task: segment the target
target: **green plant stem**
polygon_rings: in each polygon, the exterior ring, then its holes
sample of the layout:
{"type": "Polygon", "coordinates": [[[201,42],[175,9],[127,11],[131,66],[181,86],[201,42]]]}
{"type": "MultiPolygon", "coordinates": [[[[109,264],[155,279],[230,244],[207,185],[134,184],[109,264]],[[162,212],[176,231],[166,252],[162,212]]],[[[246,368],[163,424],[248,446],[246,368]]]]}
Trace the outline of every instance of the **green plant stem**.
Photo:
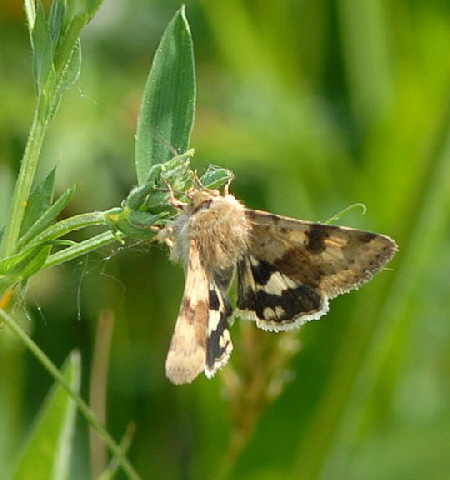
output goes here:
{"type": "Polygon", "coordinates": [[[15,246],[17,245],[28,199],[34,179],[40,153],[48,124],[49,117],[42,119],[39,114],[40,106],[38,101],[27,142],[18,177],[12,200],[12,205],[9,218],[9,222],[6,227],[5,233],[2,245],[2,252],[3,256],[9,256],[15,253],[15,246]]]}
{"type": "Polygon", "coordinates": [[[110,231],[107,231],[72,246],[63,249],[53,254],[48,256],[43,268],[54,266],[68,261],[83,255],[100,247],[119,240],[124,236],[121,232],[114,233],[110,231]]]}
{"type": "MultiPolygon", "coordinates": [[[[60,82],[64,82],[65,69],[76,46],[81,31],[92,18],[103,1],[100,0],[92,4],[89,12],[74,17],[65,38],[56,54],[54,61],[55,77],[49,79],[46,86],[39,92],[32,123],[14,192],[10,214],[0,251],[3,256],[9,256],[15,253],[29,195],[33,184],[42,146],[47,129],[58,108],[61,98],[60,82]]],[[[30,23],[30,34],[34,26],[35,15],[34,8],[26,5],[26,10],[28,14],[30,23]]]]}
{"type": "Polygon", "coordinates": [[[47,370],[55,380],[74,400],[79,410],[89,423],[93,426],[120,464],[130,479],[135,480],[139,480],[140,477],[128,460],[122,449],[114,440],[92,412],[89,407],[79,395],[73,391],[67,381],[57,368],[45,354],[37,345],[23,330],[4,310],[0,309],[0,316],[8,327],[14,332],[30,351],[47,370]]]}
{"type": "Polygon", "coordinates": [[[105,215],[104,212],[88,212],[90,213],[81,214],[68,218],[48,227],[30,242],[30,246],[39,244],[45,241],[57,239],[73,231],[90,226],[102,225],[106,225],[105,215]]]}

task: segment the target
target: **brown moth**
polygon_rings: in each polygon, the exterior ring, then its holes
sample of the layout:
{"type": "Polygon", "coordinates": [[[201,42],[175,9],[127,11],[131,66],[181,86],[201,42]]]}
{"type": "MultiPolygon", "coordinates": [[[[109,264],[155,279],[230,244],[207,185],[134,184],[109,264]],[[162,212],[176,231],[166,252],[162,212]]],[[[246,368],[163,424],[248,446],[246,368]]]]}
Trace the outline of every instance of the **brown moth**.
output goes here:
{"type": "Polygon", "coordinates": [[[233,348],[228,327],[233,311],[225,293],[237,269],[237,312],[240,317],[254,320],[259,328],[277,332],[298,327],[307,321],[317,319],[329,311],[329,299],[357,288],[372,278],[393,256],[397,250],[397,244],[387,236],[350,228],[298,220],[246,208],[226,190],[223,195],[216,190],[192,189],[188,194],[189,204],[180,206],[181,214],[158,235],[159,240],[170,244],[172,258],[184,263],[186,270],[186,280],[183,299],[166,361],[166,375],[175,384],[191,383],[202,370],[210,378],[227,362],[233,348]]]}

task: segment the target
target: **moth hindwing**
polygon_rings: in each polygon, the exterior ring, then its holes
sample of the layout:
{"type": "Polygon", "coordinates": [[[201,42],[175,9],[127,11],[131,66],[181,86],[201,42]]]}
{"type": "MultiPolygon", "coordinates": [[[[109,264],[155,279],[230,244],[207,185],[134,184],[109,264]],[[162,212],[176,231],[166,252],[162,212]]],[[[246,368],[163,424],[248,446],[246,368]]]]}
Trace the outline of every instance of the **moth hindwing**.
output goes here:
{"type": "Polygon", "coordinates": [[[234,270],[237,266],[238,312],[243,318],[255,320],[258,327],[266,330],[279,331],[295,328],[309,320],[317,319],[328,312],[329,299],[358,287],[369,280],[390,260],[397,250],[395,242],[389,237],[355,229],[297,220],[260,211],[247,209],[231,195],[203,189],[193,189],[188,193],[189,201],[180,214],[159,236],[171,246],[172,258],[184,262],[186,270],[186,280],[183,300],[166,362],[166,373],[171,381],[178,384],[191,382],[203,369],[209,378],[227,362],[232,349],[228,325],[232,310],[226,295],[234,270]]]}

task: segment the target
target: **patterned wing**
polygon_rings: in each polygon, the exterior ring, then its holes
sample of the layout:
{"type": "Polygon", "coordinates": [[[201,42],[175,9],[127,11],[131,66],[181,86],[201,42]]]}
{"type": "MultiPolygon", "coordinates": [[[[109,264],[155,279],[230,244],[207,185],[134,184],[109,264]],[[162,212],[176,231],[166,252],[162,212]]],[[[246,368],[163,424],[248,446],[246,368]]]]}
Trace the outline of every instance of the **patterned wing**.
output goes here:
{"type": "Polygon", "coordinates": [[[246,214],[251,224],[251,237],[248,254],[241,259],[238,266],[238,308],[242,311],[243,315],[256,320],[259,327],[275,331],[293,328],[309,320],[317,319],[328,311],[328,299],[356,288],[368,281],[390,260],[397,250],[395,242],[386,236],[349,228],[301,221],[253,210],[247,210],[246,214]]]}
{"type": "Polygon", "coordinates": [[[215,272],[212,279],[209,273],[205,269],[200,257],[200,251],[195,241],[191,240],[189,248],[189,258],[187,268],[184,294],[182,303],[166,361],[166,375],[175,384],[183,384],[192,382],[203,369],[209,378],[213,376],[217,370],[226,364],[233,348],[228,327],[228,321],[232,312],[231,307],[225,293],[231,279],[232,271],[219,271],[215,272]]]}
{"type": "Polygon", "coordinates": [[[182,303],[171,342],[165,365],[167,377],[175,384],[183,384],[192,382],[205,367],[207,330],[209,318],[209,290],[210,278],[200,260],[199,249],[195,242],[191,240],[189,250],[189,258],[187,268],[184,294],[182,303]]]}
{"type": "Polygon", "coordinates": [[[232,314],[232,310],[224,289],[217,280],[213,280],[210,285],[209,300],[209,317],[206,347],[206,357],[205,374],[210,379],[217,371],[227,363],[233,348],[228,327],[228,320],[232,314]]]}

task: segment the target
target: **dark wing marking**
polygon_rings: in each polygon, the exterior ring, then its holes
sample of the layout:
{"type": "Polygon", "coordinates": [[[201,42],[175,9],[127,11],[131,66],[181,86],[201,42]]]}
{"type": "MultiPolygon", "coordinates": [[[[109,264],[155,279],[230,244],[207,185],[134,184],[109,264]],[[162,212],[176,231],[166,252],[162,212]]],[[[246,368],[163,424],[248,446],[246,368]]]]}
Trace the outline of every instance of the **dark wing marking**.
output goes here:
{"type": "Polygon", "coordinates": [[[397,244],[389,237],[351,228],[301,221],[253,210],[247,210],[246,214],[253,225],[249,252],[259,260],[263,260],[272,265],[280,272],[309,287],[318,289],[330,298],[358,287],[372,278],[393,256],[397,250],[397,244]]]}
{"type": "Polygon", "coordinates": [[[309,320],[316,319],[328,312],[328,302],[326,297],[316,290],[293,280],[288,276],[278,271],[270,264],[262,260],[258,260],[251,255],[247,255],[241,259],[238,265],[238,295],[237,306],[241,315],[245,318],[256,321],[259,328],[275,331],[286,330],[294,328],[309,320]]]}
{"type": "Polygon", "coordinates": [[[238,264],[238,306],[246,316],[256,319],[261,328],[276,330],[292,328],[312,319],[317,319],[328,311],[328,299],[356,288],[366,282],[390,260],[397,250],[395,242],[386,236],[349,228],[302,221],[253,210],[247,210],[246,214],[252,226],[249,253],[238,264]]]}
{"type": "Polygon", "coordinates": [[[210,286],[209,297],[209,318],[206,345],[206,356],[205,375],[210,378],[222,367],[227,363],[233,348],[228,327],[228,320],[232,314],[231,306],[226,296],[224,289],[220,287],[217,281],[212,281],[210,286]]]}

